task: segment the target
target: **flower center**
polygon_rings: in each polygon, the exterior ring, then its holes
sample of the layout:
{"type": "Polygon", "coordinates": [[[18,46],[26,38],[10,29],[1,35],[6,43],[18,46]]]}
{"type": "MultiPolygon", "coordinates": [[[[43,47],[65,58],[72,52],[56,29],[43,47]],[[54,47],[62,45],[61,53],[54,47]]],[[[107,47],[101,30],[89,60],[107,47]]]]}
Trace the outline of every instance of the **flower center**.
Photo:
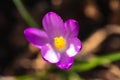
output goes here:
{"type": "Polygon", "coordinates": [[[60,51],[65,49],[66,43],[65,39],[61,36],[59,37],[55,37],[54,40],[54,45],[57,50],[60,51]]]}

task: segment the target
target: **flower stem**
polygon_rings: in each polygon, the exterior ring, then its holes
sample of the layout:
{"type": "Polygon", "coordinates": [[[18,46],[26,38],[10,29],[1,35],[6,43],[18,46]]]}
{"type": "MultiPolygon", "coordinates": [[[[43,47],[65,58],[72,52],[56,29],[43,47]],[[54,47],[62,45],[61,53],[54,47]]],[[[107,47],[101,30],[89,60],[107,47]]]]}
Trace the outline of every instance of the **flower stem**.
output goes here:
{"type": "Polygon", "coordinates": [[[13,0],[14,3],[20,13],[23,18],[27,23],[28,25],[34,27],[32,26],[36,27],[40,27],[39,26],[36,22],[31,16],[26,9],[22,3],[21,0],[13,0]]]}
{"type": "Polygon", "coordinates": [[[78,64],[74,65],[72,69],[70,70],[73,71],[87,71],[92,69],[100,65],[104,65],[103,64],[105,65],[110,63],[116,61],[120,60],[120,52],[115,52],[117,53],[112,53],[108,55],[96,57],[91,59],[91,60],[78,64]]]}

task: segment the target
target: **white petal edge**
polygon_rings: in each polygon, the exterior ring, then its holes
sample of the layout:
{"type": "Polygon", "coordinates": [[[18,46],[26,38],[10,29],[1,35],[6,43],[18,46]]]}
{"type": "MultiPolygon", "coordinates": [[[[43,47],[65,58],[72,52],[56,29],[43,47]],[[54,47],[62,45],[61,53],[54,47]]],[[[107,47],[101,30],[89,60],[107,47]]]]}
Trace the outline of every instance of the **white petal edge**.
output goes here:
{"type": "MultiPolygon", "coordinates": [[[[70,44],[70,46],[66,51],[67,55],[70,57],[71,57],[75,56],[78,52],[79,51],[75,50],[75,46],[72,44],[70,44]]],[[[82,46],[78,46],[76,47],[80,49],[81,47],[82,46]]]]}
{"type": "Polygon", "coordinates": [[[51,63],[55,63],[59,62],[60,58],[60,53],[56,53],[51,46],[47,44],[48,49],[47,52],[43,52],[42,55],[43,58],[47,61],[51,63]]]}

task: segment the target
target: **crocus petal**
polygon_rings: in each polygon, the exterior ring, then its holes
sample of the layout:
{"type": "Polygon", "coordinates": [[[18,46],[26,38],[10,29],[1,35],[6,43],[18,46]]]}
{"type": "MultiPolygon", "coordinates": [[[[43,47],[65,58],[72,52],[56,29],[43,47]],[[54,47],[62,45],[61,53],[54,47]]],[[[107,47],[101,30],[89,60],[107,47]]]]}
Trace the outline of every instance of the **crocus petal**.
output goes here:
{"type": "Polygon", "coordinates": [[[47,44],[41,48],[41,52],[43,59],[47,61],[48,62],[53,63],[57,63],[60,59],[60,54],[54,51],[50,44],[47,44]]]}
{"type": "Polygon", "coordinates": [[[43,26],[45,30],[48,34],[50,37],[54,37],[62,35],[66,32],[65,31],[63,24],[63,21],[60,16],[53,12],[49,12],[43,17],[42,24],[43,22],[43,26]]]}
{"type": "Polygon", "coordinates": [[[46,33],[43,31],[39,29],[35,28],[28,28],[24,30],[24,34],[27,40],[34,45],[39,48],[41,48],[41,46],[45,45],[48,41],[48,37],[46,33]]]}
{"type": "Polygon", "coordinates": [[[73,57],[69,57],[63,53],[60,60],[56,65],[60,68],[65,70],[70,69],[74,61],[74,58],[73,57]],[[63,56],[63,54],[64,54],[64,55],[63,56]]]}
{"type": "Polygon", "coordinates": [[[79,30],[79,26],[77,21],[72,19],[68,19],[70,20],[67,20],[64,24],[66,31],[67,35],[71,37],[77,37],[78,35],[79,30]]]}
{"type": "Polygon", "coordinates": [[[68,49],[66,50],[66,54],[70,57],[75,56],[78,52],[79,54],[80,49],[82,48],[82,44],[80,40],[77,38],[71,38],[70,40],[70,44],[68,49]]]}

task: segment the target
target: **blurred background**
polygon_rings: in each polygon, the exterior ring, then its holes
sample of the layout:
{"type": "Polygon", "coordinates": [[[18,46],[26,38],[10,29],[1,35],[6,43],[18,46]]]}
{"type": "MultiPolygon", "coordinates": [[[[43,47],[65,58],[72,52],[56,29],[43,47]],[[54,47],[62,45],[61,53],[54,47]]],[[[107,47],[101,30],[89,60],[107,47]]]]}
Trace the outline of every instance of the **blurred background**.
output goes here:
{"type": "Polygon", "coordinates": [[[0,3],[0,80],[120,80],[120,0],[1,0],[0,3]],[[28,43],[25,38],[23,32],[25,28],[30,27],[38,27],[42,29],[42,19],[45,14],[46,13],[50,11],[53,11],[57,13],[62,17],[64,21],[71,18],[76,19],[79,23],[80,30],[79,31],[79,38],[82,42],[83,43],[83,47],[80,53],[75,58],[75,62],[72,68],[71,69],[66,71],[58,69],[54,64],[50,64],[44,61],[41,57],[39,49],[35,48],[32,44],[28,43]]]}

